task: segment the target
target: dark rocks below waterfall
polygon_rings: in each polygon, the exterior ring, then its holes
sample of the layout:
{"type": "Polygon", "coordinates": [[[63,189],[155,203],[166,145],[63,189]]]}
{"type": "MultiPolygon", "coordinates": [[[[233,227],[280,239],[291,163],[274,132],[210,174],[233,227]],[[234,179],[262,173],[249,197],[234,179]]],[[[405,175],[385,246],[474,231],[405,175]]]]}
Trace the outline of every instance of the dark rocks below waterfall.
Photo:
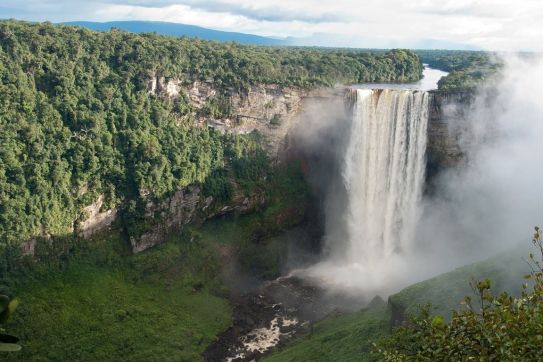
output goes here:
{"type": "Polygon", "coordinates": [[[315,322],[333,313],[351,309],[357,302],[343,296],[331,295],[320,288],[296,277],[282,277],[275,280],[264,283],[256,290],[232,297],[231,302],[234,306],[232,326],[218,336],[217,340],[204,351],[203,356],[206,361],[250,361],[257,360],[297,336],[306,333],[311,333],[315,322]]]}

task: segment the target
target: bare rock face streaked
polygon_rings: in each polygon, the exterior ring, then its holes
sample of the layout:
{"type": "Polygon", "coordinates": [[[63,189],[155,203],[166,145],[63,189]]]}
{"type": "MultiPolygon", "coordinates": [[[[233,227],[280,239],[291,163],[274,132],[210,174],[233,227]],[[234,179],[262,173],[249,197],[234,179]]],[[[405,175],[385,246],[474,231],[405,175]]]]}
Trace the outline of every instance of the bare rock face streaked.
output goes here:
{"type": "Polygon", "coordinates": [[[87,217],[80,223],[79,229],[80,229],[79,235],[85,238],[88,238],[97,233],[106,229],[115,221],[117,214],[117,209],[101,210],[105,199],[105,195],[101,194],[96,201],[82,210],[87,217]]]}
{"type": "Polygon", "coordinates": [[[148,93],[157,96],[174,98],[181,96],[185,96],[194,110],[200,110],[213,99],[220,97],[224,97],[231,107],[231,115],[221,118],[214,118],[200,115],[196,112],[184,118],[194,118],[196,126],[210,126],[222,132],[228,132],[236,134],[247,134],[256,130],[264,136],[265,140],[264,147],[272,159],[276,159],[281,156],[281,151],[284,147],[286,137],[301,110],[302,99],[323,91],[320,90],[309,92],[300,88],[292,87],[284,87],[273,84],[252,85],[246,92],[220,92],[215,86],[213,80],[195,81],[187,86],[181,80],[173,78],[168,79],[160,75],[152,74],[147,83],[148,93]]]}
{"type": "Polygon", "coordinates": [[[163,241],[168,231],[175,227],[179,228],[192,221],[201,199],[199,186],[191,186],[178,190],[174,195],[159,203],[149,202],[146,208],[146,216],[150,217],[157,212],[161,213],[163,220],[161,224],[152,230],[143,234],[138,238],[130,237],[130,241],[133,253],[137,253],[147,249],[163,241]]]}
{"type": "Polygon", "coordinates": [[[264,148],[272,159],[281,159],[281,152],[285,147],[286,136],[296,120],[301,110],[301,101],[308,93],[298,88],[290,88],[273,85],[252,86],[246,94],[231,94],[230,99],[233,109],[233,117],[225,119],[207,119],[206,124],[222,131],[238,134],[247,134],[258,130],[264,137],[265,141],[264,148]]]}
{"type": "Polygon", "coordinates": [[[430,95],[428,129],[427,156],[427,167],[428,171],[427,176],[430,178],[439,171],[448,168],[456,167],[464,162],[464,156],[461,145],[461,138],[465,131],[462,126],[466,124],[469,113],[470,106],[473,100],[473,93],[464,91],[431,91],[430,95]]]}

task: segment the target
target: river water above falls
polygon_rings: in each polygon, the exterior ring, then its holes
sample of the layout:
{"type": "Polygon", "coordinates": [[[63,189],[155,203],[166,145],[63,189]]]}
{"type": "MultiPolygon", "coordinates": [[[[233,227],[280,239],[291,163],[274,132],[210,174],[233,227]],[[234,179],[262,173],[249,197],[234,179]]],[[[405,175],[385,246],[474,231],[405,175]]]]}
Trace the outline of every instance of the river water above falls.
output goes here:
{"type": "Polygon", "coordinates": [[[425,63],[423,73],[423,78],[417,82],[411,83],[365,83],[361,84],[353,85],[353,88],[364,89],[380,89],[403,90],[414,90],[427,91],[434,90],[438,88],[438,81],[443,77],[448,75],[448,73],[440,70],[431,68],[425,63]]]}

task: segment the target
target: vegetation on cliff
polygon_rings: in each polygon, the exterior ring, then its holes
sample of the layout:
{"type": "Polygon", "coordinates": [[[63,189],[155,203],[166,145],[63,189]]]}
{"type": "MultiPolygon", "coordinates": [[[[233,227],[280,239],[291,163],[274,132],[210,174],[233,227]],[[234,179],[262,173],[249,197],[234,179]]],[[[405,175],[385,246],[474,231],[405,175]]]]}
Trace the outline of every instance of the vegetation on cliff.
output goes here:
{"type": "Polygon", "coordinates": [[[104,209],[121,205],[121,216],[129,233],[136,236],[146,229],[145,206],[150,201],[163,199],[182,187],[192,184],[205,184],[206,193],[226,200],[229,196],[229,187],[224,178],[226,165],[233,167],[240,183],[248,187],[266,172],[266,158],[250,136],[223,135],[205,127],[194,127],[192,116],[199,113],[213,117],[222,116],[225,111],[219,101],[200,110],[193,109],[184,91],[174,99],[148,94],[150,77],[161,76],[178,79],[186,86],[197,80],[211,80],[219,92],[243,92],[252,84],[271,83],[287,86],[312,87],[349,82],[416,80],[421,77],[421,66],[417,56],[410,52],[401,50],[375,55],[345,51],[323,52],[312,49],[269,48],[203,41],[196,39],[164,37],[153,34],[133,34],[115,30],[103,33],[75,27],[55,26],[49,23],[28,23],[9,20],[0,22],[0,199],[0,242],[12,244],[34,237],[69,233],[82,217],[82,207],[95,201],[100,193],[106,194],[104,209]]]}

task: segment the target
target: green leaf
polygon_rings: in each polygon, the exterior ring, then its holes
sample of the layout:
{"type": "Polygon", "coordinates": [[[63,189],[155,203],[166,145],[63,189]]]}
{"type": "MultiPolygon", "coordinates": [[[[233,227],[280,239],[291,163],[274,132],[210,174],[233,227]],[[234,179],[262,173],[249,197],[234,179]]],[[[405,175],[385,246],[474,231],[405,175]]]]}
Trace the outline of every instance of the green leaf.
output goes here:
{"type": "Polygon", "coordinates": [[[0,343],[0,352],[13,352],[20,351],[22,347],[20,345],[12,343],[0,343]]]}
{"type": "Polygon", "coordinates": [[[436,315],[432,320],[431,324],[432,324],[433,327],[442,327],[444,324],[444,318],[442,316],[438,315],[436,315]]]}

